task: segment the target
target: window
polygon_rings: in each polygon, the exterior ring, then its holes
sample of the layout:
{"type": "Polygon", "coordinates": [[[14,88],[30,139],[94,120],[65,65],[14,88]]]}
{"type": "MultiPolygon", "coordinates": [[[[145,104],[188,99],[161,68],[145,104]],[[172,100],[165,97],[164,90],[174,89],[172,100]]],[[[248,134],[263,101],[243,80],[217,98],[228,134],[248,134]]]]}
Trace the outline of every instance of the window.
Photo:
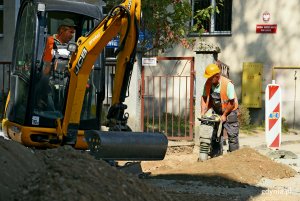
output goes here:
{"type": "MultiPolygon", "coordinates": [[[[220,12],[218,13],[213,13],[208,21],[204,23],[202,23],[202,25],[205,30],[206,31],[202,34],[205,35],[227,35],[231,34],[232,11],[232,0],[192,0],[193,13],[195,14],[197,10],[201,10],[211,6],[214,8],[217,6],[220,12]],[[222,5],[219,4],[221,3],[222,5]]],[[[192,21],[192,25],[196,24],[196,22],[194,18],[192,21]]]]}
{"type": "Polygon", "coordinates": [[[22,12],[18,26],[16,30],[17,36],[17,40],[15,43],[14,61],[15,65],[14,64],[13,74],[12,85],[15,89],[15,93],[11,97],[11,101],[7,111],[8,118],[16,122],[23,124],[26,120],[26,109],[28,101],[29,87],[30,87],[29,82],[32,64],[32,59],[34,55],[34,47],[36,26],[35,25],[35,7],[32,3],[28,3],[26,7],[22,11],[22,12]]]}
{"type": "Polygon", "coordinates": [[[3,28],[4,18],[3,13],[4,15],[3,6],[4,8],[3,4],[3,0],[0,0],[0,37],[3,36],[3,28]]]}
{"type": "MultiPolygon", "coordinates": [[[[33,104],[33,115],[40,117],[38,124],[45,127],[53,127],[57,118],[62,118],[64,113],[67,93],[67,86],[69,83],[69,78],[67,69],[68,59],[62,56],[63,57],[56,57],[54,63],[52,61],[49,81],[43,81],[43,79],[35,79],[36,84],[34,84],[35,88],[33,97],[35,97],[33,104]],[[55,62],[55,68],[53,67],[55,62]],[[46,90],[48,85],[48,91],[46,90]]],[[[75,28],[76,30],[74,36],[70,41],[75,42],[80,36],[84,35],[93,29],[95,25],[95,22],[93,18],[70,12],[58,11],[49,11],[44,15],[47,16],[46,21],[47,26],[46,29],[41,29],[40,31],[48,30],[46,35],[39,33],[40,41],[46,41],[45,36],[51,36],[57,33],[58,28],[63,20],[67,18],[72,19],[77,26],[75,28]]],[[[95,78],[90,75],[90,79],[88,81],[88,87],[86,89],[85,96],[82,108],[82,112],[80,118],[80,122],[79,129],[87,128],[87,126],[94,126],[94,128],[98,128],[96,112],[96,91],[97,89],[94,83],[95,78]]],[[[38,60],[42,61],[43,54],[45,47],[45,42],[39,46],[38,53],[38,60]]],[[[57,49],[61,49],[65,50],[66,47],[58,44],[57,49]]],[[[40,62],[41,70],[44,62],[40,62]]],[[[33,77],[40,77],[39,73],[33,77]]],[[[43,21],[38,21],[41,26],[43,21]]]]}

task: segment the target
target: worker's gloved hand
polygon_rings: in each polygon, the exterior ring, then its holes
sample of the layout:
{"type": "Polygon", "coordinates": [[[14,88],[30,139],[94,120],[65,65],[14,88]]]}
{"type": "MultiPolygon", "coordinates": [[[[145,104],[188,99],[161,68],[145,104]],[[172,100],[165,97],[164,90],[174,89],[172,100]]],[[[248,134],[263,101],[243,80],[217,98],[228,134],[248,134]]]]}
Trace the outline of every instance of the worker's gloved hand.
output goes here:
{"type": "Polygon", "coordinates": [[[221,121],[222,123],[226,122],[227,118],[226,115],[223,114],[221,117],[221,121]]]}

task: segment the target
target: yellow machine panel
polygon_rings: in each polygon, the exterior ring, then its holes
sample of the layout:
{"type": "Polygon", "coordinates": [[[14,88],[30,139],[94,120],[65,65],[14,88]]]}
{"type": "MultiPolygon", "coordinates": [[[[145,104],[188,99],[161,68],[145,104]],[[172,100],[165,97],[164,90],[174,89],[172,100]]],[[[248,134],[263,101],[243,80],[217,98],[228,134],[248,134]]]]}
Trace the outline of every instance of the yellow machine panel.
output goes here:
{"type": "Polygon", "coordinates": [[[260,63],[245,62],[244,64],[243,62],[242,84],[242,103],[245,107],[250,108],[261,108],[262,106],[262,81],[263,65],[264,64],[260,63]]]}

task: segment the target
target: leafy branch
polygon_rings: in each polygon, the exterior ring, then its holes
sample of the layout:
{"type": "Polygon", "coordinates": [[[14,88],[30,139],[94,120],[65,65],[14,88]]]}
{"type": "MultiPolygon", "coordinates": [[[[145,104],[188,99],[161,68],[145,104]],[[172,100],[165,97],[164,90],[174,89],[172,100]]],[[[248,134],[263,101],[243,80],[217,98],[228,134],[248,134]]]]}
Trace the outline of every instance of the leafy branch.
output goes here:
{"type": "MultiPolygon", "coordinates": [[[[219,14],[218,6],[222,5],[223,0],[219,0],[216,7],[210,6],[204,9],[195,11],[194,16],[193,16],[191,4],[186,0],[161,0],[157,1],[151,0],[142,0],[142,15],[141,30],[144,35],[144,39],[140,42],[141,48],[144,52],[154,50],[152,49],[161,50],[171,48],[175,45],[180,44],[185,48],[193,48],[195,40],[195,38],[189,37],[189,33],[198,33],[199,38],[202,35],[200,34],[206,31],[203,27],[203,24],[210,20],[211,14],[215,12],[219,14]],[[195,24],[192,26],[190,25],[191,19],[194,19],[195,24]]],[[[122,1],[118,0],[106,0],[107,8],[109,8],[119,4],[122,1]]]]}

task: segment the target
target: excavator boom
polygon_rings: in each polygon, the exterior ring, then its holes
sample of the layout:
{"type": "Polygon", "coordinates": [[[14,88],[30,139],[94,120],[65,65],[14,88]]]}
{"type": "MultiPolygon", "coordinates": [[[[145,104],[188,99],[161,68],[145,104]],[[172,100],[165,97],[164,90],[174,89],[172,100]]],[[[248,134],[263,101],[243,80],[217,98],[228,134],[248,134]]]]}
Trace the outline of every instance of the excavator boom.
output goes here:
{"type": "Polygon", "coordinates": [[[114,86],[112,96],[112,107],[115,107],[125,101],[125,96],[135,58],[135,54],[138,37],[138,29],[140,17],[140,0],[126,0],[121,4],[112,9],[104,20],[88,35],[84,37],[80,37],[77,42],[78,47],[76,52],[74,52],[70,61],[70,89],[68,94],[66,112],[63,123],[62,128],[64,132],[67,132],[68,124],[78,124],[80,119],[81,110],[85,91],[85,85],[82,83],[87,83],[93,65],[99,54],[103,50],[110,40],[120,34],[120,38],[121,44],[118,50],[116,70],[114,81],[114,86]]]}

